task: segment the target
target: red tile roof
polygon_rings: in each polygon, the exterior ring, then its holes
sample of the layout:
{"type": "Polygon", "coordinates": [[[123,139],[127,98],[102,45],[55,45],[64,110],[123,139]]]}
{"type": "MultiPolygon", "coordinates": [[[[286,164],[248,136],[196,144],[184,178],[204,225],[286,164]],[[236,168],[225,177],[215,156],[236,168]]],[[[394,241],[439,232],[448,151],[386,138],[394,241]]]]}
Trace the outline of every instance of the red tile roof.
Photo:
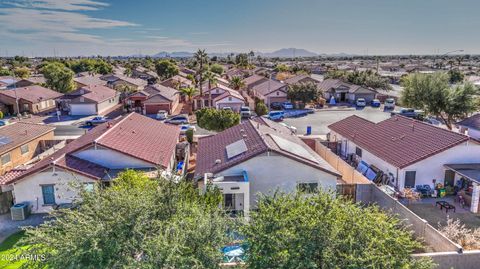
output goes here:
{"type": "Polygon", "coordinates": [[[173,125],[163,123],[136,113],[131,113],[123,118],[119,123],[103,134],[100,138],[96,139],[97,144],[110,148],[146,161],[156,165],[167,167],[175,150],[175,147],[178,141],[180,133],[180,127],[173,125]]]}
{"type": "Polygon", "coordinates": [[[62,94],[52,90],[43,87],[38,85],[33,85],[27,87],[17,88],[16,90],[10,89],[12,90],[4,90],[0,91],[0,94],[8,96],[12,98],[16,98],[23,99],[27,101],[32,103],[36,103],[47,100],[59,98],[59,97],[63,96],[62,94]]]}
{"type": "Polygon", "coordinates": [[[71,93],[69,93],[69,96],[83,96],[83,97],[92,101],[96,103],[100,103],[112,98],[114,98],[118,95],[117,91],[106,86],[100,85],[89,85],[87,86],[81,87],[81,88],[71,93]]]}
{"type": "Polygon", "coordinates": [[[332,131],[351,141],[363,149],[398,168],[404,168],[410,165],[439,153],[469,140],[467,136],[428,124],[423,122],[400,116],[396,116],[378,123],[374,123],[357,116],[351,116],[347,118],[332,124],[328,126],[332,131]]]}
{"type": "Polygon", "coordinates": [[[231,128],[212,136],[200,138],[198,144],[197,162],[196,164],[195,177],[202,177],[206,173],[217,173],[268,151],[272,151],[323,171],[339,176],[338,172],[319,156],[299,138],[283,126],[270,121],[268,126],[258,121],[249,120],[231,128]],[[283,150],[273,139],[272,135],[288,141],[297,145],[307,151],[316,161],[303,158],[290,152],[283,150]],[[226,147],[229,145],[243,139],[248,150],[232,158],[227,157],[226,147]],[[220,160],[219,164],[216,160],[220,160]]]}
{"type": "Polygon", "coordinates": [[[0,128],[0,155],[27,143],[44,135],[55,130],[55,127],[47,125],[36,124],[32,123],[20,122],[15,122],[15,123],[1,127],[0,128]]]}
{"type": "Polygon", "coordinates": [[[136,113],[130,113],[128,115],[98,126],[79,138],[69,143],[63,148],[24,171],[8,177],[0,177],[0,182],[4,182],[4,184],[10,184],[26,176],[40,171],[54,164],[60,167],[81,173],[86,176],[96,179],[101,179],[108,169],[92,163],[86,160],[81,160],[71,154],[96,143],[100,145],[159,166],[167,167],[172,156],[175,152],[175,147],[177,143],[180,132],[180,128],[177,126],[169,125],[149,118],[136,113]]]}
{"type": "Polygon", "coordinates": [[[252,91],[253,91],[259,95],[263,96],[268,95],[268,94],[280,89],[286,91],[288,86],[288,85],[282,83],[274,80],[268,80],[252,87],[252,91]]]}

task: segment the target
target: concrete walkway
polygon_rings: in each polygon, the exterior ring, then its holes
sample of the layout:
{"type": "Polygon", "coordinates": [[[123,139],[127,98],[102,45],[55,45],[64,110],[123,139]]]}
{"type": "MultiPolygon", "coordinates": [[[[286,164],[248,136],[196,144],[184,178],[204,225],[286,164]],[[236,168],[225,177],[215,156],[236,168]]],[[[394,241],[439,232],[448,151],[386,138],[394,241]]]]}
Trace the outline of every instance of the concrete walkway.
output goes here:
{"type": "Polygon", "coordinates": [[[0,215],[0,243],[2,243],[6,238],[15,233],[21,230],[21,227],[28,226],[37,226],[44,222],[46,214],[34,214],[29,216],[26,220],[22,221],[12,221],[10,213],[0,215]]]}

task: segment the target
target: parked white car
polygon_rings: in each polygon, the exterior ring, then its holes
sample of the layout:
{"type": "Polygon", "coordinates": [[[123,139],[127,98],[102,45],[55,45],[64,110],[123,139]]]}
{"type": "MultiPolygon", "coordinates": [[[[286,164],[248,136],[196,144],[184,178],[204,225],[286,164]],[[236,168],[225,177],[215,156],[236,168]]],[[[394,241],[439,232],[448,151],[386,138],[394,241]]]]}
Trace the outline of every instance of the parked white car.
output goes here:
{"type": "Polygon", "coordinates": [[[164,110],[160,110],[157,112],[156,119],[159,120],[165,120],[168,116],[168,112],[164,110]]]}
{"type": "Polygon", "coordinates": [[[366,105],[366,100],[363,98],[358,98],[356,101],[356,106],[359,107],[365,107],[366,105]]]}
{"type": "Polygon", "coordinates": [[[165,123],[175,124],[177,125],[184,124],[188,124],[189,122],[188,115],[177,115],[165,120],[165,123]]]}
{"type": "Polygon", "coordinates": [[[241,106],[240,113],[242,118],[250,118],[252,115],[251,111],[249,107],[243,106],[242,108],[241,106]]]}
{"type": "Polygon", "coordinates": [[[389,109],[393,110],[395,107],[395,100],[392,98],[387,98],[384,103],[384,109],[389,109]]]}
{"type": "Polygon", "coordinates": [[[187,131],[188,130],[193,130],[193,132],[196,132],[196,127],[194,125],[184,124],[185,125],[180,125],[181,129],[180,132],[181,134],[185,134],[187,131]]]}

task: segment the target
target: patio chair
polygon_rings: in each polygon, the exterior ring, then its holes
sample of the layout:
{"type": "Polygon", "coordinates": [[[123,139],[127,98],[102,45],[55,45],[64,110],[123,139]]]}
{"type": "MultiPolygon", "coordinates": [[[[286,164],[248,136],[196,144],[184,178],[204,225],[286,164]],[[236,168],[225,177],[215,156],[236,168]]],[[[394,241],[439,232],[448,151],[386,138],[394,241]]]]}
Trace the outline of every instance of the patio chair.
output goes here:
{"type": "Polygon", "coordinates": [[[423,185],[423,189],[425,190],[427,196],[432,196],[433,192],[433,191],[430,185],[423,185]]]}

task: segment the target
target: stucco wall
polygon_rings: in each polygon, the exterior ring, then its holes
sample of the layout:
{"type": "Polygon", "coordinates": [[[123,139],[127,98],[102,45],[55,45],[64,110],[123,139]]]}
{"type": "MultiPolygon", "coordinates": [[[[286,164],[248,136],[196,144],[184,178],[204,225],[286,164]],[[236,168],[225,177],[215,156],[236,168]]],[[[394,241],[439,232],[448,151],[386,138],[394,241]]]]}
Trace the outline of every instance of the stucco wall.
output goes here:
{"type": "Polygon", "coordinates": [[[28,201],[31,205],[32,213],[43,213],[51,211],[52,207],[49,205],[43,205],[42,185],[54,184],[55,202],[58,204],[71,202],[75,199],[77,192],[75,188],[75,184],[82,183],[94,182],[96,181],[81,175],[57,168],[55,168],[55,172],[51,168],[38,173],[34,174],[19,181],[14,184],[14,195],[16,203],[28,201]]]}
{"type": "Polygon", "coordinates": [[[321,188],[335,191],[337,178],[333,175],[293,160],[283,156],[276,155],[272,153],[269,155],[264,155],[258,156],[244,162],[217,174],[218,175],[227,175],[240,174],[245,170],[248,174],[250,185],[250,204],[252,208],[255,208],[258,193],[271,194],[278,189],[287,192],[295,191],[297,187],[297,183],[312,183],[317,182],[321,188]]]}
{"type": "MultiPolygon", "coordinates": [[[[405,171],[416,171],[416,178],[415,185],[422,185],[427,184],[433,186],[432,179],[437,179],[437,183],[443,183],[445,172],[444,164],[461,163],[480,163],[480,145],[472,142],[468,142],[456,146],[402,169],[398,169],[394,166],[379,158],[375,155],[362,148],[362,155],[361,159],[370,165],[374,165],[385,173],[392,173],[395,178],[395,184],[401,191],[404,187],[405,171]],[[397,170],[398,172],[398,180],[397,177],[397,170]]],[[[342,142],[342,154],[346,155],[351,153],[355,153],[357,145],[353,142],[344,138],[335,132],[331,132],[331,138],[342,142]]]]}
{"type": "Polygon", "coordinates": [[[102,102],[97,104],[97,113],[100,114],[106,110],[107,110],[118,104],[119,104],[119,96],[118,93],[115,97],[102,102]]]}
{"type": "Polygon", "coordinates": [[[155,165],[149,163],[135,158],[109,149],[98,146],[97,149],[93,147],[74,153],[73,155],[77,157],[100,165],[112,169],[137,168],[146,168],[155,167],[155,165]]]}
{"type": "MultiPolygon", "coordinates": [[[[11,161],[3,166],[0,162],[0,175],[1,175],[20,165],[27,163],[29,161],[41,151],[42,141],[49,140],[54,140],[54,130],[45,134],[27,143],[22,145],[28,144],[29,151],[23,155],[21,152],[21,145],[9,151],[11,161]]],[[[0,155],[7,154],[9,152],[5,152],[0,155]]]]}
{"type": "Polygon", "coordinates": [[[433,182],[431,181],[435,178],[437,183],[444,183],[445,171],[444,164],[476,163],[480,163],[480,145],[470,142],[468,142],[454,147],[445,151],[400,170],[399,175],[400,181],[400,185],[402,188],[404,184],[405,172],[408,171],[416,171],[416,185],[430,184],[433,188],[433,182]]]}

